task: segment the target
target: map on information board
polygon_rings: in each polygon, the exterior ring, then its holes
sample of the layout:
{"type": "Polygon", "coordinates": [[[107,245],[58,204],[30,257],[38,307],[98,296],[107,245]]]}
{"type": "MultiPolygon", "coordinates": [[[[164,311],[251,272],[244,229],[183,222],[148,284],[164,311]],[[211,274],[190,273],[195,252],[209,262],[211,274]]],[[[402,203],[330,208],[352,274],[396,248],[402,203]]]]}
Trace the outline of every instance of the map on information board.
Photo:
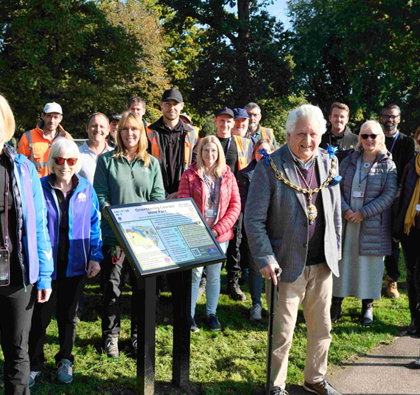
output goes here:
{"type": "Polygon", "coordinates": [[[131,257],[138,267],[139,274],[166,271],[173,269],[219,262],[223,261],[226,257],[205,222],[192,199],[179,199],[165,201],[119,206],[107,206],[108,220],[112,219],[111,225],[125,252],[131,257]]]}

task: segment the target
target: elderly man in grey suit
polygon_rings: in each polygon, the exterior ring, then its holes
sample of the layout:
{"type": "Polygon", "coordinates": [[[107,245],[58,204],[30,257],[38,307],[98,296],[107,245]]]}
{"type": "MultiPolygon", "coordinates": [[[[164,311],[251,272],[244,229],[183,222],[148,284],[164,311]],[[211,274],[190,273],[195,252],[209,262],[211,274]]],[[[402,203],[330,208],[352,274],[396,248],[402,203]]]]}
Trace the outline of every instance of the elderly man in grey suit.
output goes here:
{"type": "Polygon", "coordinates": [[[338,262],[341,256],[341,212],[338,170],[338,162],[332,150],[328,152],[318,148],[326,128],[326,122],[319,107],[304,105],[290,112],[286,124],[287,144],[258,163],[250,187],[245,213],[245,226],[253,259],[260,265],[262,274],[267,280],[267,291],[271,286],[271,278],[277,288],[274,309],[273,342],[270,391],[270,395],[284,395],[289,352],[299,307],[302,303],[307,327],[307,346],[304,389],[309,392],[328,395],[340,395],[325,379],[329,346],[331,341],[330,305],[332,293],[332,273],[338,277],[338,262]]]}

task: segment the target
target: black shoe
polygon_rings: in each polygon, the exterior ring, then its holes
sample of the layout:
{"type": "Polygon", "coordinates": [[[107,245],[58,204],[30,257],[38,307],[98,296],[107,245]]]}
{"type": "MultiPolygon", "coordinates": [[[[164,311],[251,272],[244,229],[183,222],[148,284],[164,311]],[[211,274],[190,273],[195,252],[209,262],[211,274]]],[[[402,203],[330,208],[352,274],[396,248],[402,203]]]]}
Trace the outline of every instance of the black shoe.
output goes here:
{"type": "Polygon", "coordinates": [[[275,387],[270,390],[270,395],[289,395],[288,392],[280,387],[275,387]]]}
{"type": "Polygon", "coordinates": [[[412,335],[419,335],[420,333],[420,328],[417,319],[412,319],[411,323],[410,324],[407,328],[407,334],[412,335]]]}
{"type": "Polygon", "coordinates": [[[339,298],[333,297],[332,302],[330,313],[332,323],[335,323],[341,318],[342,314],[342,298],[339,298]]]}
{"type": "Polygon", "coordinates": [[[210,330],[213,331],[220,331],[222,328],[220,323],[218,320],[217,316],[214,314],[210,314],[208,317],[208,325],[210,330]]]}
{"type": "Polygon", "coordinates": [[[200,331],[200,330],[196,324],[195,320],[191,316],[191,322],[190,331],[194,333],[196,333],[200,331]]]}
{"type": "Polygon", "coordinates": [[[231,298],[236,301],[244,301],[246,300],[246,296],[242,291],[237,283],[231,283],[233,284],[229,285],[228,292],[231,298]]]}
{"type": "Polygon", "coordinates": [[[363,306],[362,312],[360,318],[360,324],[366,327],[367,327],[373,324],[373,303],[369,303],[369,304],[363,306]]]}
{"type": "Polygon", "coordinates": [[[309,383],[305,381],[303,386],[306,391],[317,394],[322,395],[341,395],[338,391],[333,388],[328,381],[324,378],[322,382],[315,384],[309,384],[309,383]]]}

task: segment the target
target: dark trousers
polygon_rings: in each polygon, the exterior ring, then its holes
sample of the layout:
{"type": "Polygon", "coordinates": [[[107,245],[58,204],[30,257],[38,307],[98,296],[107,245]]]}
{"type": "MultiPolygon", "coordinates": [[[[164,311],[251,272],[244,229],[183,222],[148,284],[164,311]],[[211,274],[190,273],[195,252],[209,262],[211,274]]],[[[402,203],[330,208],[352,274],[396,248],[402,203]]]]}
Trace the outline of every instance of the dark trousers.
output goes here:
{"type": "Polygon", "coordinates": [[[79,298],[83,291],[85,285],[86,275],[80,275],[82,276],[68,277],[58,280],[52,280],[52,286],[53,292],[48,302],[44,303],[36,303],[32,320],[32,326],[29,338],[29,352],[31,371],[41,371],[45,359],[43,350],[46,337],[46,331],[51,321],[56,298],[56,317],[58,326],[60,350],[55,357],[57,365],[63,358],[69,360],[74,364],[74,358],[72,351],[75,341],[77,321],[76,316],[79,298]]]}
{"type": "MultiPolygon", "coordinates": [[[[399,242],[395,242],[392,239],[392,250],[391,255],[385,257],[384,265],[385,263],[386,274],[390,277],[395,281],[398,281],[400,274],[398,266],[399,260],[399,242]]],[[[396,202],[392,205],[391,228],[392,229],[397,207],[396,202]]]]}
{"type": "Polygon", "coordinates": [[[29,361],[29,357],[27,352],[29,331],[31,327],[31,320],[36,293],[36,289],[32,285],[28,285],[25,291],[24,285],[15,287],[12,286],[0,287],[0,303],[1,309],[0,320],[1,344],[4,355],[4,386],[6,395],[29,395],[30,393],[28,386],[30,366],[29,361]]]}
{"type": "Polygon", "coordinates": [[[104,259],[101,264],[101,284],[103,295],[102,330],[102,334],[103,338],[110,334],[119,334],[121,326],[121,308],[120,301],[121,291],[125,283],[125,274],[128,272],[130,284],[132,288],[131,309],[131,336],[137,335],[137,323],[139,291],[138,283],[135,275],[123,252],[120,261],[114,264],[112,261],[112,246],[103,246],[102,251],[103,251],[104,259]]]}
{"type": "Polygon", "coordinates": [[[404,235],[401,239],[401,243],[403,251],[407,273],[407,288],[411,318],[417,321],[417,325],[420,325],[420,251],[417,244],[420,239],[420,230],[412,227],[409,235],[404,235]]]}
{"type": "Polygon", "coordinates": [[[398,281],[400,274],[398,267],[399,257],[399,243],[397,243],[392,240],[392,251],[391,255],[385,257],[385,264],[386,274],[390,277],[395,281],[398,281]]]}
{"type": "Polygon", "coordinates": [[[237,283],[239,278],[239,274],[241,270],[241,254],[240,249],[242,238],[243,217],[243,213],[241,213],[237,221],[233,227],[234,237],[232,240],[230,240],[226,255],[227,255],[226,269],[227,273],[227,280],[229,286],[233,283],[237,283]]]}

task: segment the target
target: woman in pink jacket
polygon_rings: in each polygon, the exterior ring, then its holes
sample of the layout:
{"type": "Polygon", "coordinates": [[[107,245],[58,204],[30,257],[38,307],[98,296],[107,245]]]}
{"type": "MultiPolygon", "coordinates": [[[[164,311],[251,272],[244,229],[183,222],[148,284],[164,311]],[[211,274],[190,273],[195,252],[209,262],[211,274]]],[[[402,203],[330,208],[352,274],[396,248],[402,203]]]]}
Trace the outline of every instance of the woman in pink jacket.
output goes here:
{"type": "MultiPolygon", "coordinates": [[[[202,140],[198,149],[197,162],[192,165],[182,176],[178,193],[178,198],[192,197],[203,215],[206,221],[223,250],[226,252],[229,240],[233,238],[232,228],[241,212],[241,203],[237,183],[234,175],[226,165],[223,149],[216,136],[208,136],[202,140]]],[[[207,265],[206,306],[209,329],[213,331],[221,331],[221,326],[217,318],[216,313],[220,291],[220,275],[222,264],[207,265]]],[[[192,269],[191,319],[191,332],[199,331],[194,319],[196,304],[203,267],[192,269]]]]}

